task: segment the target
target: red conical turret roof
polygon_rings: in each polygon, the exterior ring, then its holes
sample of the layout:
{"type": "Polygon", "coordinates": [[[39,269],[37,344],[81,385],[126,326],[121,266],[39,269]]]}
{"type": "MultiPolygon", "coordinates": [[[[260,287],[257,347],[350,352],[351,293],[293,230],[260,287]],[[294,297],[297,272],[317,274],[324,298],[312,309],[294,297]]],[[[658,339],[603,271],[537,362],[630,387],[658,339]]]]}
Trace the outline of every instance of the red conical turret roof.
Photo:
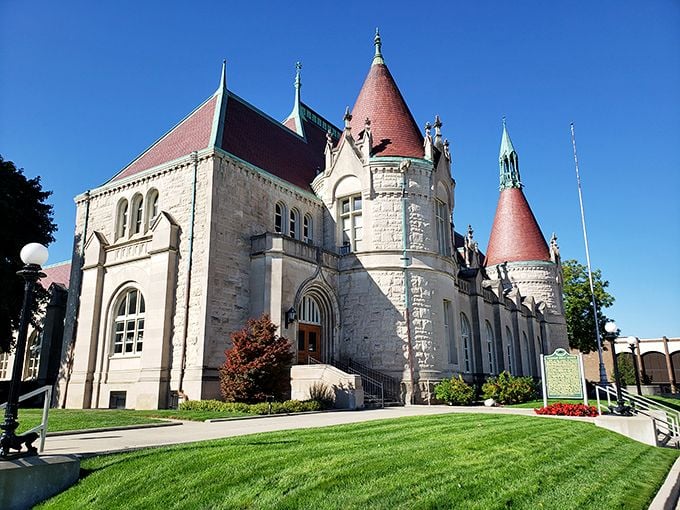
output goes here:
{"type": "Polygon", "coordinates": [[[372,64],[352,111],[352,119],[350,124],[354,138],[360,138],[365,126],[366,117],[370,119],[373,144],[372,155],[379,156],[397,156],[422,158],[424,154],[423,145],[424,140],[410,111],[380,53],[380,36],[376,33],[376,54],[372,64]]]}
{"type": "Polygon", "coordinates": [[[505,262],[522,261],[550,261],[549,249],[534,215],[527,201],[521,188],[506,188],[501,191],[496,212],[486,255],[485,265],[490,266],[505,262]]]}

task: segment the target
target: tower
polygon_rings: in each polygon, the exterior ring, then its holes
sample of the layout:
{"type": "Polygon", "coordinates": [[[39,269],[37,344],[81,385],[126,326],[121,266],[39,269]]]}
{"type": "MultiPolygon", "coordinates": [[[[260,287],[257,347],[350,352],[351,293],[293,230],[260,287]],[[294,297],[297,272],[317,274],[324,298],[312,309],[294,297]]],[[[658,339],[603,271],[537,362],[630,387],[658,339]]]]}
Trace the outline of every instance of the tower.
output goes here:
{"type": "Polygon", "coordinates": [[[564,321],[560,263],[557,245],[552,240],[549,248],[524,193],[520,175],[518,154],[512,143],[504,120],[499,156],[500,178],[500,193],[485,260],[486,271],[490,279],[499,280],[506,293],[516,287],[522,297],[532,297],[543,310],[546,318],[546,332],[543,342],[543,348],[552,352],[555,347],[567,347],[566,325],[564,321]]]}

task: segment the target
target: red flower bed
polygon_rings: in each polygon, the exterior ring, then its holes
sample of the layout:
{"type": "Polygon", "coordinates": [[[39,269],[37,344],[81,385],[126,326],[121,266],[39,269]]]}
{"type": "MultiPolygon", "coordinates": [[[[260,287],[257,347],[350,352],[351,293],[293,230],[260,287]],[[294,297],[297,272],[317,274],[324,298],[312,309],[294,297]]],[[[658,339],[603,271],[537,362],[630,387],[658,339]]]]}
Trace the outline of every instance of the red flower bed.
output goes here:
{"type": "Polygon", "coordinates": [[[583,404],[556,403],[548,405],[547,407],[537,408],[533,410],[538,414],[543,415],[569,416],[590,417],[594,417],[598,416],[597,408],[593,406],[587,406],[583,404]]]}

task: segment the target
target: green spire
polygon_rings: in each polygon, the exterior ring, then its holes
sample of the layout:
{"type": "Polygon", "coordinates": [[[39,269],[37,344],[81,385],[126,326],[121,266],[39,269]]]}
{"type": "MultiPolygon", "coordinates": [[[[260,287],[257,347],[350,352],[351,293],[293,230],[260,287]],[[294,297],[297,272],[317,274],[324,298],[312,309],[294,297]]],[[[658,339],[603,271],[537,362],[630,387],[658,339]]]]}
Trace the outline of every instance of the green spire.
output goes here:
{"type": "Polygon", "coordinates": [[[503,128],[502,137],[499,155],[500,177],[500,189],[517,188],[522,188],[519,171],[518,156],[514,148],[507,130],[505,118],[503,116],[503,128]]]}
{"type": "Polygon", "coordinates": [[[384,65],[385,63],[381,51],[382,45],[378,27],[376,31],[374,39],[375,49],[375,53],[372,65],[380,64],[384,65]]]}

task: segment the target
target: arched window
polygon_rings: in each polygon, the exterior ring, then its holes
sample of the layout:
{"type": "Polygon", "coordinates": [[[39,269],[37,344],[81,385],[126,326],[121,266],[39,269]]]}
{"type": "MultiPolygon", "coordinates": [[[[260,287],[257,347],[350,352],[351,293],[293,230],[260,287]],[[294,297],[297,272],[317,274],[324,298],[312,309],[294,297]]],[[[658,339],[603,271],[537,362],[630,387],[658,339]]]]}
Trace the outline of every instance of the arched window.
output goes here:
{"type": "Polygon", "coordinates": [[[128,220],[128,203],[126,199],[122,199],[118,204],[117,210],[116,221],[116,234],[115,238],[119,239],[125,236],[127,232],[128,220]]]}
{"type": "Polygon", "coordinates": [[[526,375],[530,375],[530,355],[529,344],[527,336],[525,332],[522,332],[523,342],[524,346],[523,344],[524,351],[526,356],[527,364],[524,368],[524,374],[526,375]]]}
{"type": "Polygon", "coordinates": [[[34,330],[28,340],[26,348],[26,361],[24,367],[24,379],[35,379],[38,377],[39,365],[41,350],[42,335],[40,331],[34,330]]]}
{"type": "Polygon", "coordinates": [[[489,321],[486,321],[486,341],[487,347],[488,369],[490,374],[495,374],[495,366],[494,343],[495,341],[493,329],[489,321]]]}
{"type": "Polygon", "coordinates": [[[306,214],[303,219],[302,238],[303,241],[308,243],[312,241],[313,239],[312,223],[312,219],[310,215],[306,214]]]}
{"type": "Polygon", "coordinates": [[[464,367],[466,372],[471,372],[471,354],[470,349],[471,345],[470,332],[470,324],[465,314],[461,313],[461,332],[462,342],[464,354],[464,367]]]}
{"type": "Polygon", "coordinates": [[[286,210],[285,205],[279,202],[275,206],[275,232],[283,234],[284,233],[285,226],[286,210]]]}
{"type": "Polygon", "coordinates": [[[289,236],[295,239],[299,239],[300,235],[299,228],[299,212],[294,208],[290,210],[289,225],[289,236]]]}
{"type": "Polygon", "coordinates": [[[514,359],[513,353],[514,349],[513,348],[513,339],[511,331],[507,326],[506,329],[507,353],[507,371],[512,374],[513,370],[513,357],[514,359]]]}
{"type": "Polygon", "coordinates": [[[132,288],[124,291],[118,299],[114,311],[113,354],[136,354],[142,351],[144,331],[144,325],[145,303],[143,296],[139,290],[132,288]]]}
{"type": "Polygon", "coordinates": [[[452,303],[448,300],[443,300],[444,333],[444,336],[448,344],[449,350],[449,363],[454,364],[458,364],[458,351],[456,343],[456,338],[454,332],[454,319],[452,303]]]}
{"type": "Polygon", "coordinates": [[[132,203],[132,211],[131,232],[133,235],[141,232],[143,223],[143,198],[140,194],[133,196],[132,203]]]}
{"type": "Polygon", "coordinates": [[[318,304],[314,299],[308,296],[303,296],[301,303],[300,317],[299,321],[303,323],[321,325],[321,316],[318,304]]]}
{"type": "Polygon", "coordinates": [[[147,206],[146,219],[147,217],[146,225],[146,229],[150,228],[155,220],[159,213],[159,192],[155,189],[151,189],[147,194],[146,202],[147,206]]]}

